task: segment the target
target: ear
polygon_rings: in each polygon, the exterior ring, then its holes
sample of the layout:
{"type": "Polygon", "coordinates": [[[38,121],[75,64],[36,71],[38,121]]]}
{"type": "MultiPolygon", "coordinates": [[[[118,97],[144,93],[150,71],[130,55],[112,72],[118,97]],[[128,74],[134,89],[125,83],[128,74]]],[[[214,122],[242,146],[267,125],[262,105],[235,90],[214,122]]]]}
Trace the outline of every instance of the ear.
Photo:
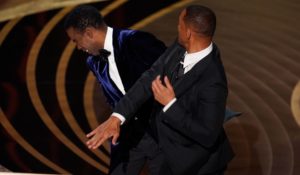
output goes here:
{"type": "Polygon", "coordinates": [[[86,36],[87,36],[92,39],[94,34],[93,32],[94,32],[92,28],[91,27],[87,27],[85,30],[85,32],[86,36]]]}
{"type": "Polygon", "coordinates": [[[188,39],[190,39],[192,34],[191,30],[189,29],[191,28],[187,28],[186,33],[187,40],[188,39]]]}

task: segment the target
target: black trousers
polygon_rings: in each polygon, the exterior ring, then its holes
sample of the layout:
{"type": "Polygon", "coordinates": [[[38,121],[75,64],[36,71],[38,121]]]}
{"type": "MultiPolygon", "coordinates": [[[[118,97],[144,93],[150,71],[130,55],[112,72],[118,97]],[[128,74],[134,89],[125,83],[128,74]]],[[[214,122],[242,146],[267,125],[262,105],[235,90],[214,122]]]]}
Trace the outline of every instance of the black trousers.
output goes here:
{"type": "MultiPolygon", "coordinates": [[[[110,175],[139,175],[145,163],[149,172],[147,173],[150,175],[173,175],[173,174],[168,166],[165,161],[164,158],[163,154],[157,143],[153,138],[153,137],[146,133],[136,147],[129,150],[129,157],[127,161],[123,161],[116,166],[113,170],[110,170],[110,175]]],[[[225,168],[215,171],[217,172],[206,174],[202,174],[205,175],[224,175],[224,173],[227,168],[226,166],[225,168]]]]}
{"type": "Polygon", "coordinates": [[[139,175],[145,163],[149,172],[149,175],[158,175],[161,170],[161,167],[163,163],[163,156],[156,142],[150,135],[146,133],[136,147],[129,150],[129,156],[127,161],[123,161],[119,164],[112,170],[110,174],[113,175],[139,175]]]}

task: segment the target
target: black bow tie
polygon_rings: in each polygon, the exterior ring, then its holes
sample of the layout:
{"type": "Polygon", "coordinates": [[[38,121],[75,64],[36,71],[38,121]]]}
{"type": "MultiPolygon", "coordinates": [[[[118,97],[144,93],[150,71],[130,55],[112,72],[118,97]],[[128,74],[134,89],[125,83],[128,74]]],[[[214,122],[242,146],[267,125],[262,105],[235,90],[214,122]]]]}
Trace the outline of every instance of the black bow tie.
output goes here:
{"type": "Polygon", "coordinates": [[[108,57],[111,53],[111,52],[105,49],[100,49],[99,51],[99,55],[95,57],[93,57],[99,61],[101,60],[107,62],[108,61],[108,57]]]}

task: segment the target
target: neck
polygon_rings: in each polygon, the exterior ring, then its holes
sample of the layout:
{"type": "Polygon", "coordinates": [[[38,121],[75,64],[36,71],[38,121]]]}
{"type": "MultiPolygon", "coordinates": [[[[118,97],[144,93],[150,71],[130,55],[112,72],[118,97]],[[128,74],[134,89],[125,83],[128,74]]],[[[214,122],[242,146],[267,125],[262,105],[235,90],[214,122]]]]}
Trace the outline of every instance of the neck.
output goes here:
{"type": "Polygon", "coordinates": [[[187,53],[193,53],[198,52],[205,49],[206,48],[211,44],[212,40],[212,38],[210,37],[203,37],[201,38],[191,38],[189,43],[188,44],[186,49],[187,51],[187,53]]]}
{"type": "Polygon", "coordinates": [[[101,28],[100,30],[97,30],[95,38],[96,41],[98,46],[100,47],[98,48],[99,50],[104,48],[104,44],[107,32],[107,27],[103,27],[105,28],[101,28]]]}

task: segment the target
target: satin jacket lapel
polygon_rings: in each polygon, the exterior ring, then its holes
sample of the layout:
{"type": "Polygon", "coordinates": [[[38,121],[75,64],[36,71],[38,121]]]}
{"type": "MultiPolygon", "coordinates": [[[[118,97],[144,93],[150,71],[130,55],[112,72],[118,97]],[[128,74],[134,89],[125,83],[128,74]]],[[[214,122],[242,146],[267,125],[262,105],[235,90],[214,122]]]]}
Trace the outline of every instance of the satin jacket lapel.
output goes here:
{"type": "Polygon", "coordinates": [[[176,96],[176,97],[180,97],[182,94],[184,92],[189,88],[197,81],[198,81],[201,76],[202,73],[213,59],[214,49],[212,52],[200,61],[188,72],[181,78],[174,83],[173,86],[176,96]]]}
{"type": "Polygon", "coordinates": [[[120,42],[121,44],[123,40],[121,39],[123,38],[119,38],[120,34],[120,31],[119,30],[114,28],[113,31],[113,41],[114,55],[116,63],[119,68],[120,64],[120,60],[119,58],[121,54],[120,52],[121,50],[121,46],[120,42]]]}

